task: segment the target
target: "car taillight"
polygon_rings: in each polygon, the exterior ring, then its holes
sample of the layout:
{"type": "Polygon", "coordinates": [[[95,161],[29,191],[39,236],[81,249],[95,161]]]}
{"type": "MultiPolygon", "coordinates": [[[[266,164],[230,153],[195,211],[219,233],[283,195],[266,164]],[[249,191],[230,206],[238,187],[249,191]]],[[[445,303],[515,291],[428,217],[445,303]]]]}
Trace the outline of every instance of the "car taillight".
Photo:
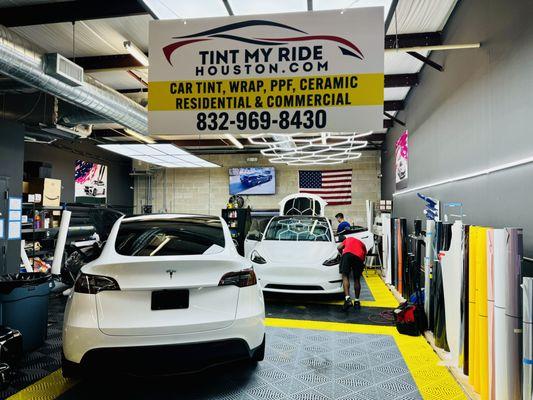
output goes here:
{"type": "Polygon", "coordinates": [[[85,273],[80,273],[76,280],[74,287],[74,291],[78,293],[92,294],[96,294],[102,291],[120,290],[118,283],[112,278],[104,276],[84,274],[85,273]]]}
{"type": "Polygon", "coordinates": [[[337,254],[333,256],[327,260],[323,262],[323,265],[326,266],[332,266],[340,264],[341,256],[338,252],[337,254]]]}
{"type": "Polygon", "coordinates": [[[257,284],[257,279],[254,271],[250,268],[251,269],[246,269],[241,271],[235,272],[231,272],[227,273],[221,278],[219,282],[219,286],[234,285],[238,287],[243,287],[252,286],[257,284]]]}

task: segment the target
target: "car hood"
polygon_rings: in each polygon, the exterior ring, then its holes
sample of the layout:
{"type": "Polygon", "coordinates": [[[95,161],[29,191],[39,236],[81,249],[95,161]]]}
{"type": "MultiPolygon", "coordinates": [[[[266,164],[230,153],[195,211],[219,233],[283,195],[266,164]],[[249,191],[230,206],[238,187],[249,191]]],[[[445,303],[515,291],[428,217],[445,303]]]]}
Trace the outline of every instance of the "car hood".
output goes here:
{"type": "Polygon", "coordinates": [[[337,248],[335,243],[329,242],[325,242],[307,241],[303,242],[291,241],[283,241],[267,240],[259,243],[254,249],[263,257],[268,261],[275,262],[285,262],[289,261],[293,264],[299,264],[322,263],[336,254],[337,248]]]}

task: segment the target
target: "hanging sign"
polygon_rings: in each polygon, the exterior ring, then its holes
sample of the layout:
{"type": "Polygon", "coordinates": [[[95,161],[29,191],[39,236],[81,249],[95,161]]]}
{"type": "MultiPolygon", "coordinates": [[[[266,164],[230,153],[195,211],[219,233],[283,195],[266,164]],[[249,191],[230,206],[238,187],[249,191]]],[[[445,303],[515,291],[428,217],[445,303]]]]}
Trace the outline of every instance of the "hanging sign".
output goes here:
{"type": "Polygon", "coordinates": [[[384,25],[383,6],[330,11],[184,20],[150,21],[149,72],[149,130],[151,135],[274,132],[343,132],[382,129],[384,86],[384,25]]]}
{"type": "Polygon", "coordinates": [[[396,189],[403,189],[407,187],[408,177],[408,161],[409,157],[408,142],[408,130],[404,131],[395,144],[395,175],[396,189]]]}

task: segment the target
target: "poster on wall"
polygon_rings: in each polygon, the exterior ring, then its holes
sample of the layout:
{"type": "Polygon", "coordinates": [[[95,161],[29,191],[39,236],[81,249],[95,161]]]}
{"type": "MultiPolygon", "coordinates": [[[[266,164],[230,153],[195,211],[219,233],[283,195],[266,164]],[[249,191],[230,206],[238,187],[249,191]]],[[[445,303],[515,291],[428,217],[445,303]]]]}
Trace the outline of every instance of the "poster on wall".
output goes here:
{"type": "Polygon", "coordinates": [[[395,145],[395,175],[396,189],[403,189],[407,187],[408,179],[408,132],[406,129],[402,134],[397,141],[395,145]]]}
{"type": "Polygon", "coordinates": [[[80,160],[76,160],[75,167],[75,201],[77,202],[97,204],[106,202],[107,190],[107,166],[91,162],[80,160]]]}
{"type": "Polygon", "coordinates": [[[149,21],[149,49],[150,61],[148,101],[150,135],[204,134],[270,132],[278,133],[311,132],[344,132],[356,130],[381,130],[384,94],[384,7],[365,8],[251,16],[234,16],[202,19],[149,21]]]}

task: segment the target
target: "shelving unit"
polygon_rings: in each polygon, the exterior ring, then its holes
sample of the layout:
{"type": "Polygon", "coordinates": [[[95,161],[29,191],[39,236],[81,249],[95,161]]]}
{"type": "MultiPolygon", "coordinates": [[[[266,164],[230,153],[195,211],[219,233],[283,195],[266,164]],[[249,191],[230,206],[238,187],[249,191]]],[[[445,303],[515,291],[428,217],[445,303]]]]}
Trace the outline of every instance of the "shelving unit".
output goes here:
{"type": "Polygon", "coordinates": [[[242,255],[244,255],[244,241],[247,233],[251,225],[251,210],[248,208],[239,208],[237,209],[222,209],[222,217],[227,223],[231,233],[233,239],[236,245],[238,252],[242,255]]]}
{"type": "Polygon", "coordinates": [[[34,219],[37,211],[45,214],[49,212],[51,213],[50,217],[51,219],[50,224],[53,224],[54,217],[57,217],[52,213],[55,211],[61,212],[64,208],[60,206],[45,206],[33,203],[23,203],[22,206],[23,214],[25,215],[32,214],[27,218],[31,218],[31,222],[22,223],[23,228],[21,230],[22,238],[29,242],[31,241],[32,245],[31,251],[29,255],[32,259],[32,267],[35,267],[35,258],[49,254],[53,254],[54,248],[35,250],[35,242],[40,239],[42,242],[43,236],[47,239],[54,235],[58,232],[58,227],[51,226],[47,228],[35,228],[36,223],[34,219]]]}

